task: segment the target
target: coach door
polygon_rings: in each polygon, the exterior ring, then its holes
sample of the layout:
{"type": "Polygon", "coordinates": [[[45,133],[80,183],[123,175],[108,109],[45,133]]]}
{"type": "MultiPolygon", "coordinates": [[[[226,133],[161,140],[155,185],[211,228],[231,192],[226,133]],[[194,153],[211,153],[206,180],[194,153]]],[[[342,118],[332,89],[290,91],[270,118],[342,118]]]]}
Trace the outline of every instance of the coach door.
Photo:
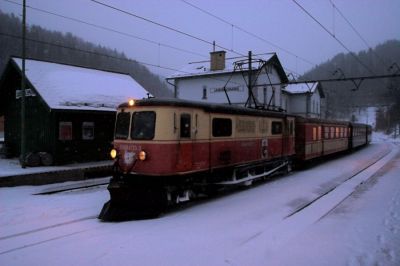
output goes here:
{"type": "Polygon", "coordinates": [[[179,136],[178,147],[177,170],[180,172],[190,171],[192,169],[193,149],[193,138],[192,133],[193,135],[192,126],[193,128],[192,121],[192,112],[183,112],[179,114],[179,136]]]}
{"type": "Polygon", "coordinates": [[[283,130],[282,143],[282,155],[285,156],[290,155],[294,153],[294,119],[291,117],[285,117],[284,122],[283,130]]]}

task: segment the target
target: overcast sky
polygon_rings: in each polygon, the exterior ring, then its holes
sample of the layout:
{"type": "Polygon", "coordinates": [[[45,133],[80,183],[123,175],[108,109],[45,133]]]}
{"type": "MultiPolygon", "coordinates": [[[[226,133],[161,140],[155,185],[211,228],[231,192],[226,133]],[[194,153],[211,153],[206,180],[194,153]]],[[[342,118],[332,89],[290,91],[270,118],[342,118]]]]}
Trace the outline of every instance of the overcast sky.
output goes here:
{"type": "MultiPolygon", "coordinates": [[[[89,0],[27,0],[28,6],[48,11],[149,40],[153,43],[91,26],[27,8],[27,24],[37,24],[48,29],[72,33],[86,40],[119,50],[131,58],[147,63],[180,70],[189,62],[209,59],[209,53],[213,48],[210,43],[216,41],[218,51],[223,47],[229,50],[226,56],[234,57],[252,50],[253,54],[276,52],[287,72],[303,73],[318,64],[333,57],[336,53],[347,52],[341,45],[310,17],[292,0],[114,0],[97,0],[106,4],[191,35],[190,37],[140,19],[89,0]],[[211,16],[198,9],[199,8],[218,17],[211,16]],[[165,47],[169,45],[176,48],[165,47]],[[244,32],[249,32],[257,37],[244,32]]],[[[349,49],[355,53],[368,48],[341,15],[339,10],[372,48],[388,39],[400,39],[400,0],[295,0],[349,49]]],[[[4,0],[0,0],[0,9],[4,12],[22,15],[21,6],[4,0]]],[[[164,76],[172,75],[174,71],[151,67],[151,71],[164,76]]],[[[23,0],[9,0],[21,4],[23,0]]]]}

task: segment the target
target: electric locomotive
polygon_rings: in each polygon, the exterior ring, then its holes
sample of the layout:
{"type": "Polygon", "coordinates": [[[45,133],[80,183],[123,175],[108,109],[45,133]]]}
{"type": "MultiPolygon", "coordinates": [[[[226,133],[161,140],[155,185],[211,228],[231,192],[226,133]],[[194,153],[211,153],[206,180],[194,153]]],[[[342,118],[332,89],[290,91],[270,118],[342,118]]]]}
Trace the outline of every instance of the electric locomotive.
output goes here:
{"type": "Polygon", "coordinates": [[[120,220],[158,216],[167,206],[188,200],[200,193],[209,193],[222,186],[249,185],[256,179],[271,175],[278,172],[291,170],[291,165],[295,152],[295,117],[283,113],[258,110],[237,106],[186,101],[173,99],[158,99],[152,98],[124,103],[118,106],[112,155],[115,159],[113,176],[108,187],[110,199],[104,206],[99,216],[101,220],[120,220]]]}

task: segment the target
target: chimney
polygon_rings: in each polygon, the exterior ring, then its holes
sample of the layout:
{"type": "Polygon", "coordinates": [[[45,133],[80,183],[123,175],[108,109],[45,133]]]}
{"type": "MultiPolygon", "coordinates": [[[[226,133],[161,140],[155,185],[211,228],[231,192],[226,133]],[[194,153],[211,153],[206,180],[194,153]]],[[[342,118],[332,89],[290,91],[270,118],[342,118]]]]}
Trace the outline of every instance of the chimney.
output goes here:
{"type": "Polygon", "coordinates": [[[225,68],[225,51],[213,51],[215,52],[210,52],[211,59],[210,64],[210,70],[213,71],[220,70],[224,70],[225,68]]]}

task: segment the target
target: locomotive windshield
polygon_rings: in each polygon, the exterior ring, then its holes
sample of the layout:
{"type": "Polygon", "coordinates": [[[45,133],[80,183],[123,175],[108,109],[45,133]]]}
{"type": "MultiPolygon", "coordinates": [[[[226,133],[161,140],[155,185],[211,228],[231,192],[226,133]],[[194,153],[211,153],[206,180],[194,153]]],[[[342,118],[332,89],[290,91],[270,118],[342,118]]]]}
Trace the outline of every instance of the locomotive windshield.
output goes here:
{"type": "Polygon", "coordinates": [[[132,117],[131,136],[132,139],[141,140],[150,140],[154,138],[155,126],[155,116],[156,118],[155,112],[149,111],[143,111],[141,112],[135,112],[132,117]]]}
{"type": "Polygon", "coordinates": [[[118,113],[116,121],[115,136],[116,139],[127,139],[129,134],[130,114],[131,113],[125,112],[122,112],[118,113]]]}

